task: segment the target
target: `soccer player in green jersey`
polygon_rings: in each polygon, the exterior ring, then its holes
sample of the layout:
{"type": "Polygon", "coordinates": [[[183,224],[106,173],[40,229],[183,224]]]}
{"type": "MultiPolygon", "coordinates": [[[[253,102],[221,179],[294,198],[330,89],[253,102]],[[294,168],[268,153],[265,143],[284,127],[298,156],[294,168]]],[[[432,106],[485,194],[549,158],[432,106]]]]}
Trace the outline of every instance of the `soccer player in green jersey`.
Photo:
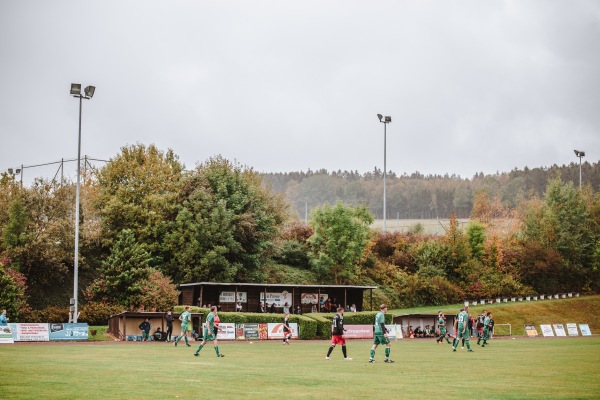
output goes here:
{"type": "MultiPolygon", "coordinates": [[[[485,318],[484,322],[483,337],[483,343],[481,347],[485,347],[490,336],[491,330],[492,313],[488,312],[486,317],[485,318]]],[[[479,345],[479,341],[478,339],[478,343],[479,345]]]]}
{"type": "Polygon", "coordinates": [[[176,337],[174,344],[176,348],[178,343],[181,338],[185,338],[186,346],[190,347],[191,346],[188,342],[189,331],[191,331],[192,322],[191,321],[191,313],[189,312],[190,308],[189,306],[186,306],[184,312],[178,317],[181,322],[181,335],[176,337]]]}
{"type": "Polygon", "coordinates": [[[219,353],[218,342],[216,336],[216,331],[215,320],[217,317],[217,307],[215,306],[210,307],[211,312],[207,316],[204,328],[202,341],[198,348],[194,354],[194,356],[199,356],[199,353],[208,341],[213,341],[214,349],[217,357],[224,357],[224,354],[219,353]]]}
{"type": "Polygon", "coordinates": [[[464,310],[458,314],[457,325],[457,336],[453,346],[453,351],[455,352],[459,342],[461,338],[465,340],[468,352],[474,351],[470,348],[469,335],[469,331],[468,322],[469,318],[468,311],[468,306],[465,306],[464,310]]]}
{"type": "Polygon", "coordinates": [[[387,311],[387,307],[384,303],[380,307],[380,312],[376,313],[374,332],[374,336],[373,345],[370,351],[370,356],[369,363],[374,363],[375,351],[379,344],[386,344],[385,353],[385,357],[384,362],[389,363],[395,362],[389,358],[391,347],[390,341],[388,337],[388,331],[385,326],[385,314],[387,311]]]}
{"type": "Polygon", "coordinates": [[[447,336],[447,333],[445,325],[446,323],[446,318],[442,312],[441,310],[438,314],[438,320],[439,336],[436,341],[437,343],[442,344],[444,339],[444,337],[449,345],[451,343],[450,342],[447,336]]]}

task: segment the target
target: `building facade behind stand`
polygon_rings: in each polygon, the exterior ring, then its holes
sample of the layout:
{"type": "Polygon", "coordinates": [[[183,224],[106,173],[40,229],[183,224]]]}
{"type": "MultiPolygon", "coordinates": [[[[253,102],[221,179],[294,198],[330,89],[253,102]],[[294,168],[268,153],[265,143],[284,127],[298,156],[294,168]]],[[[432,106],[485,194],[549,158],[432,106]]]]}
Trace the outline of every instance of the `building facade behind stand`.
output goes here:
{"type": "Polygon", "coordinates": [[[262,303],[268,313],[273,305],[275,312],[282,312],[286,302],[292,314],[300,305],[302,313],[317,312],[329,312],[336,306],[341,306],[346,309],[355,304],[356,311],[368,311],[373,310],[373,291],[377,286],[320,285],[277,284],[196,282],[180,285],[181,294],[179,300],[179,305],[191,305],[198,306],[219,305],[221,311],[231,312],[238,311],[235,304],[240,303],[242,312],[260,312],[262,303]],[[326,303],[330,308],[326,310],[326,303]]]}

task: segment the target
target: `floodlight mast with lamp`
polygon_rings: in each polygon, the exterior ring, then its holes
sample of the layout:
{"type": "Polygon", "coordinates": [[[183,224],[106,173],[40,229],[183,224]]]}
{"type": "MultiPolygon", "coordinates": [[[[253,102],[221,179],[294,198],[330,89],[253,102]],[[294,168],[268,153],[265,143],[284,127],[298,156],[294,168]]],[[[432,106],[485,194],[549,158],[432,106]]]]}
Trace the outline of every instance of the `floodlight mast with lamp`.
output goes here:
{"type": "Polygon", "coordinates": [[[585,151],[574,150],[575,155],[579,158],[580,163],[579,170],[579,186],[581,189],[582,183],[582,159],[585,155],[585,151]]]}
{"type": "Polygon", "coordinates": [[[384,166],[383,170],[384,174],[383,202],[383,231],[386,232],[386,174],[387,176],[386,169],[387,169],[386,164],[386,130],[387,124],[391,122],[391,116],[385,116],[384,118],[382,114],[377,114],[378,117],[381,123],[384,123],[384,166]]]}
{"type": "Polygon", "coordinates": [[[80,100],[79,109],[79,120],[78,143],[77,170],[76,193],[75,230],[74,268],[74,274],[73,305],[70,311],[72,314],[72,322],[77,324],[78,314],[78,268],[79,234],[80,195],[80,172],[81,150],[81,133],[82,111],[82,99],[90,99],[93,97],[95,90],[95,86],[87,86],[84,90],[85,95],[81,94],[81,84],[71,83],[70,95],[80,100]]]}

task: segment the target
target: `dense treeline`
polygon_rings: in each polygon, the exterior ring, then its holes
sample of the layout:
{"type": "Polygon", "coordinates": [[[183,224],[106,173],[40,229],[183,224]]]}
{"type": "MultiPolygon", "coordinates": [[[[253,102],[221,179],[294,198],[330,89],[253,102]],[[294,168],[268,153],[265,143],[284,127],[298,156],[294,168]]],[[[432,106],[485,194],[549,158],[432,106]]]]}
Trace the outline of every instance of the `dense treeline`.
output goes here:
{"type": "MultiPolygon", "coordinates": [[[[573,166],[474,177],[471,181],[454,177],[390,176],[390,197],[394,193],[412,204],[405,210],[415,210],[425,204],[440,217],[451,219],[450,227],[443,236],[418,233],[383,233],[370,229],[375,214],[370,207],[380,199],[380,172],[361,176],[356,173],[314,173],[264,176],[217,156],[187,171],[174,153],[140,144],[126,147],[103,167],[89,173],[81,189],[79,281],[82,317],[89,321],[103,321],[109,313],[124,309],[166,309],[177,302],[177,284],[194,281],[251,282],[323,284],[376,284],[378,299],[398,307],[453,302],[465,298],[563,291],[597,292],[600,288],[600,197],[594,177],[599,165],[585,165],[586,185],[580,190],[570,174],[573,166]],[[319,206],[312,208],[308,225],[298,218],[286,196],[293,199],[292,193],[309,194],[319,206]],[[457,215],[472,218],[468,226],[459,227],[457,215]]],[[[0,175],[0,308],[7,308],[14,322],[33,309],[37,318],[64,315],[73,287],[75,184],[38,179],[31,187],[21,187],[11,175],[0,175]]]]}
{"type": "MultiPolygon", "coordinates": [[[[473,195],[479,190],[484,190],[493,196],[498,196],[505,205],[514,208],[525,198],[534,195],[539,197],[543,195],[550,180],[559,177],[565,182],[579,183],[579,164],[573,163],[562,166],[554,165],[548,168],[518,169],[492,175],[478,173],[470,179],[465,179],[455,175],[424,175],[417,172],[410,174],[397,175],[391,170],[387,175],[387,218],[413,219],[434,218],[447,218],[453,210],[459,218],[469,218],[473,205],[473,195]]],[[[269,183],[275,192],[285,194],[297,214],[303,219],[313,208],[327,203],[332,204],[338,201],[351,205],[365,205],[376,218],[383,218],[383,171],[375,168],[373,172],[362,174],[356,171],[345,171],[329,172],[325,170],[283,173],[262,173],[265,182],[269,183]]],[[[600,190],[600,162],[592,163],[584,162],[582,166],[583,183],[591,186],[595,192],[600,190]]]]}

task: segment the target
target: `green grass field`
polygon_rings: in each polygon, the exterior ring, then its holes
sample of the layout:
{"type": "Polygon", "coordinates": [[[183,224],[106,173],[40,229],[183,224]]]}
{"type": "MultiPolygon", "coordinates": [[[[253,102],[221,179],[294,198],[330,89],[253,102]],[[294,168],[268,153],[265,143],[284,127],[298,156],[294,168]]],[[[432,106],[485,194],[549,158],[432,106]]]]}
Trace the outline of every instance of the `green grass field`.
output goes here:
{"type": "Polygon", "coordinates": [[[375,365],[367,363],[371,341],[348,341],[348,352],[353,361],[343,361],[340,347],[334,350],[331,361],[323,360],[330,343],[325,341],[295,341],[289,346],[282,346],[279,341],[257,342],[220,342],[220,349],[227,357],[217,359],[212,346],[205,347],[198,358],[192,356],[197,341],[189,349],[181,344],[176,348],[166,343],[97,343],[20,344],[0,346],[0,398],[5,399],[195,399],[199,398],[218,399],[233,398],[256,399],[274,398],[283,399],[371,399],[378,398],[403,399],[452,398],[499,399],[600,398],[600,337],[579,338],[494,339],[485,350],[474,344],[473,354],[459,348],[454,354],[448,344],[437,345],[434,340],[402,340],[392,343],[393,364],[383,363],[384,348],[378,348],[375,365]]]}

